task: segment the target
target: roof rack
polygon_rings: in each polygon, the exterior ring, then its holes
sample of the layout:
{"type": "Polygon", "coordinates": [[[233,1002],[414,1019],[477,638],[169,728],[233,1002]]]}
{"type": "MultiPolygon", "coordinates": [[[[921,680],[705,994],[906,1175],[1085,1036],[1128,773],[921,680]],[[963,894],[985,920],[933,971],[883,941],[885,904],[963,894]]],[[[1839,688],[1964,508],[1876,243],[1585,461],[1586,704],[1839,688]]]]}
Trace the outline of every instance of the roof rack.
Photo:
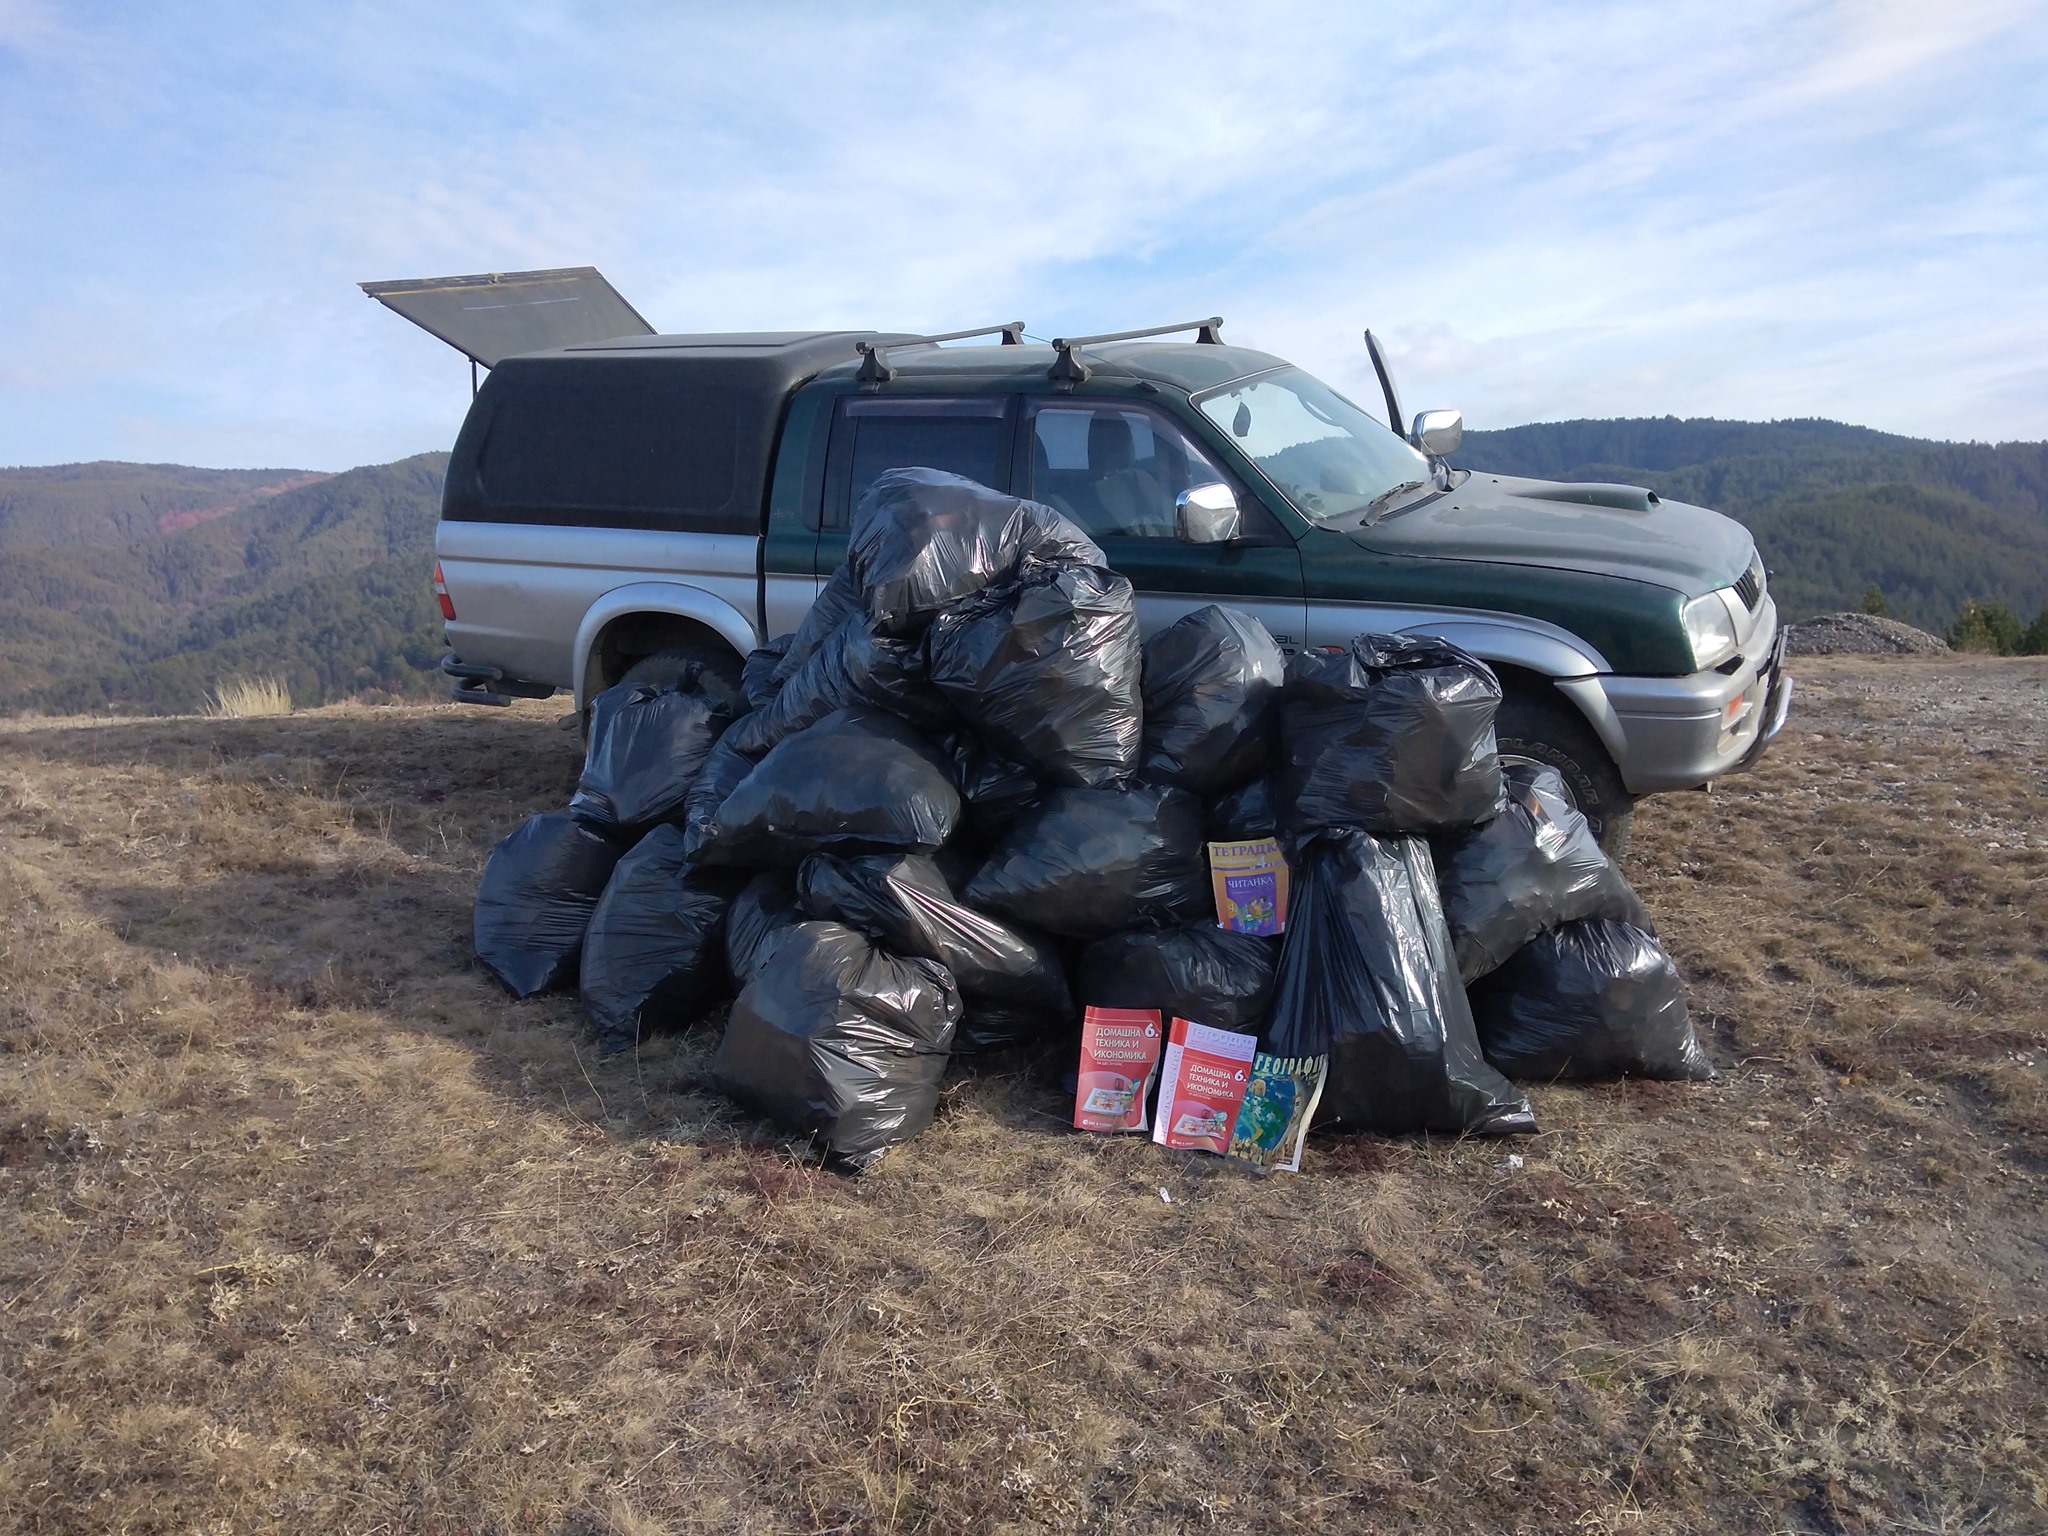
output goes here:
{"type": "Polygon", "coordinates": [[[1223,344],[1220,332],[1223,321],[1219,315],[1205,319],[1130,331],[1069,338],[1055,338],[1052,343],[1057,355],[1047,375],[1050,379],[1069,388],[1092,377],[1092,369],[1075,354],[1080,348],[1101,343],[1130,340],[1197,330],[1196,344],[1223,344]]]}
{"type": "Polygon", "coordinates": [[[1015,321],[996,326],[930,335],[907,337],[881,342],[857,341],[854,346],[864,359],[856,376],[861,382],[879,384],[892,380],[898,371],[887,362],[886,352],[897,348],[969,339],[991,335],[1000,335],[1004,346],[1021,344],[1025,322],[1015,321]]]}

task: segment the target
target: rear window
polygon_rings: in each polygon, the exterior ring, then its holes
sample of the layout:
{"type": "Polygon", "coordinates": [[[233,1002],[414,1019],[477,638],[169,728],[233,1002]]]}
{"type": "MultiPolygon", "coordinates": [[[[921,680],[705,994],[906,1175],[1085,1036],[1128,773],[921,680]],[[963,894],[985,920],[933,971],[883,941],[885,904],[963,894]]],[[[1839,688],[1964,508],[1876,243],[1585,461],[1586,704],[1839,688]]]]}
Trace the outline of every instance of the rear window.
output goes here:
{"type": "Polygon", "coordinates": [[[735,504],[738,454],[738,415],[732,391],[681,388],[676,369],[648,363],[591,363],[537,373],[498,398],[478,464],[485,500],[504,508],[635,514],[634,523],[703,532],[757,532],[758,507],[735,504]]]}

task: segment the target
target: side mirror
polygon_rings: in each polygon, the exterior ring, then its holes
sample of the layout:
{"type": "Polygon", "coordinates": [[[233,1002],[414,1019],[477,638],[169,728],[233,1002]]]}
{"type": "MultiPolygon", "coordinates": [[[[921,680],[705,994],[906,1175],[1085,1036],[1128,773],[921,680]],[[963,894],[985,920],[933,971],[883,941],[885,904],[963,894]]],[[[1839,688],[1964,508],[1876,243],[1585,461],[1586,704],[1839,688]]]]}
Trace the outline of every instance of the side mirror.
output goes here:
{"type": "Polygon", "coordinates": [[[1176,535],[1181,542],[1193,544],[1228,543],[1240,537],[1242,518],[1233,490],[1222,482],[1211,482],[1192,487],[1180,493],[1176,499],[1176,535]]]}
{"type": "Polygon", "coordinates": [[[1462,440],[1462,415],[1459,411],[1439,409],[1418,413],[1413,420],[1411,440],[1421,451],[1433,458],[1443,458],[1456,451],[1462,440]]]}

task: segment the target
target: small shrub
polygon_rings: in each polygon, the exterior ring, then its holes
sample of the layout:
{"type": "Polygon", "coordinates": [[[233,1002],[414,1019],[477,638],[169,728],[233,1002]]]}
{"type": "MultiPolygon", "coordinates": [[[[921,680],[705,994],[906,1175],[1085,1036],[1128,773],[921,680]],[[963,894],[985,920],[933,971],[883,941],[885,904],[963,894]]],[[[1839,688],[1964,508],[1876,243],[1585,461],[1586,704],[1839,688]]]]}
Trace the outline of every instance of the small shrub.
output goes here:
{"type": "Polygon", "coordinates": [[[1861,608],[1863,613],[1871,616],[1890,617],[1888,605],[1881,587],[1874,582],[1868,589],[1862,600],[1861,608]]]}
{"type": "Polygon", "coordinates": [[[292,710],[291,697],[283,678],[273,677],[223,679],[208,695],[203,713],[208,717],[221,719],[289,715],[292,710]]]}

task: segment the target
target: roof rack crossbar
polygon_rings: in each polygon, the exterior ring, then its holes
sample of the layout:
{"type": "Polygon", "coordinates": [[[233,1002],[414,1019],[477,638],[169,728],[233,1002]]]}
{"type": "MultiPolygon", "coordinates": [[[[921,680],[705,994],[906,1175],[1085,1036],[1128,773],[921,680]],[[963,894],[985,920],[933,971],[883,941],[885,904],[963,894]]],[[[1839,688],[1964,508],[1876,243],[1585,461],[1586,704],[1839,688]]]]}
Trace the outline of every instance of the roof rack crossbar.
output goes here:
{"type": "Polygon", "coordinates": [[[886,355],[890,349],[999,335],[1004,346],[1021,344],[1026,322],[1015,321],[999,325],[946,333],[902,338],[884,342],[856,341],[855,346],[864,359],[856,377],[862,382],[879,384],[892,380],[898,371],[888,363],[886,355]]]}
{"type": "Polygon", "coordinates": [[[1222,316],[1213,316],[1205,319],[1122,332],[1067,338],[1055,338],[1052,343],[1057,355],[1048,373],[1049,378],[1069,388],[1092,377],[1092,369],[1076,355],[1080,348],[1103,343],[1132,340],[1195,330],[1197,344],[1222,344],[1221,332],[1222,316]]]}

